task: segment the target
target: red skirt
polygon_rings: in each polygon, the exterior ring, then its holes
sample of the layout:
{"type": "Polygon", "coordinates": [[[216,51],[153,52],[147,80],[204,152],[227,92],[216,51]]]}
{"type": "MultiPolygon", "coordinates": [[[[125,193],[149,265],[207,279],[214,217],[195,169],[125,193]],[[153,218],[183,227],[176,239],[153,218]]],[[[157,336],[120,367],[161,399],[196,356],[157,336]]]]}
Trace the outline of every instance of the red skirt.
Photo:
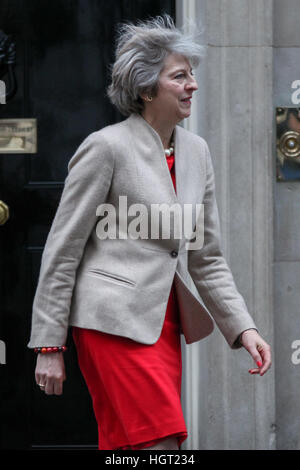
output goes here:
{"type": "Polygon", "coordinates": [[[73,327],[73,336],[77,351],[79,365],[92,399],[94,411],[98,426],[99,450],[133,450],[151,446],[168,437],[177,437],[179,448],[188,435],[181,405],[181,386],[182,366],[179,316],[174,283],[170,293],[164,324],[161,335],[157,342],[152,345],[145,345],[124,337],[109,334],[93,330],[73,327]]]}

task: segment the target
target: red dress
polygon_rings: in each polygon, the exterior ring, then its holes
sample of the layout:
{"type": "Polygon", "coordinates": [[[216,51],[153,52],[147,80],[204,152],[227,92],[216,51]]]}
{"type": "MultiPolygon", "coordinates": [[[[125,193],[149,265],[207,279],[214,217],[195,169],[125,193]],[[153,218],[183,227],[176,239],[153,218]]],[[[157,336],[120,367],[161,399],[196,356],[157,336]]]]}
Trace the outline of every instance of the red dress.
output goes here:
{"type": "MultiPolygon", "coordinates": [[[[100,450],[127,450],[140,449],[153,446],[159,441],[171,436],[177,437],[179,448],[181,444],[187,437],[187,431],[181,405],[181,382],[182,368],[179,315],[177,304],[175,287],[173,283],[170,293],[163,327],[161,335],[157,342],[152,345],[146,345],[121,336],[109,334],[94,330],[73,327],[73,337],[77,351],[79,366],[83,375],[92,398],[94,411],[98,426],[98,445],[100,450]]],[[[175,190],[174,155],[167,158],[175,190]]]]}

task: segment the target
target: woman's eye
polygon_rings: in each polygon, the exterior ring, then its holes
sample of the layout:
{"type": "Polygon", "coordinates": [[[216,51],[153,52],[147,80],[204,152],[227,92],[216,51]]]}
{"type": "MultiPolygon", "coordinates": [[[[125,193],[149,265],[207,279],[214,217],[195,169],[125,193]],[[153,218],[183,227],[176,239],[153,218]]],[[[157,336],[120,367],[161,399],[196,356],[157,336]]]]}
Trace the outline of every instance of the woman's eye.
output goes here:
{"type": "MultiPolygon", "coordinates": [[[[183,73],[181,73],[175,76],[176,80],[178,78],[184,77],[186,75],[183,73]]],[[[194,74],[192,70],[190,73],[193,77],[194,74]]]]}

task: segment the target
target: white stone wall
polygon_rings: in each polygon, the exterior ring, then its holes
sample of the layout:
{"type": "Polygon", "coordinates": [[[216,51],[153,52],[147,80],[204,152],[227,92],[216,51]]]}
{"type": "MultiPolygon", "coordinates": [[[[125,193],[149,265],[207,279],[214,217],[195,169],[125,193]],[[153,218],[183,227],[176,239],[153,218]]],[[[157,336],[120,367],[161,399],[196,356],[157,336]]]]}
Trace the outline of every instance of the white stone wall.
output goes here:
{"type": "MultiPolygon", "coordinates": [[[[292,359],[293,350],[290,345],[296,340],[300,341],[300,181],[290,182],[278,182],[274,181],[274,225],[275,229],[274,250],[274,268],[275,272],[274,283],[275,328],[276,380],[276,412],[277,434],[277,449],[300,450],[300,364],[293,364],[292,359]]],[[[292,82],[300,79],[300,0],[274,0],[274,106],[300,107],[300,104],[293,104],[291,97],[294,91],[291,87],[292,82]]]]}
{"type": "MultiPolygon", "coordinates": [[[[207,44],[207,56],[197,72],[199,87],[191,118],[183,125],[207,139],[212,154],[216,176],[217,196],[221,222],[224,252],[237,284],[262,335],[274,349],[273,332],[274,319],[273,294],[273,184],[274,172],[273,161],[274,118],[272,97],[273,89],[273,0],[177,0],[177,22],[179,26],[188,17],[195,19],[204,27],[203,44],[207,44]]],[[[246,350],[231,351],[217,328],[212,335],[199,343],[184,347],[183,405],[190,435],[183,448],[190,449],[274,449],[276,445],[275,430],[275,382],[274,367],[263,377],[250,375],[247,370],[255,364],[246,350]]]]}

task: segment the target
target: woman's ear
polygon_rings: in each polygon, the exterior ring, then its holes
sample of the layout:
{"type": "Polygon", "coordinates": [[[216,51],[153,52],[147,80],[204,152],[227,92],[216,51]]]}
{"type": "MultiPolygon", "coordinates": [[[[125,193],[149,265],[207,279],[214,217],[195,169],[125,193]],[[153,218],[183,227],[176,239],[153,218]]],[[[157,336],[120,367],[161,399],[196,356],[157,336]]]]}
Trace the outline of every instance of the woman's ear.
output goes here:
{"type": "Polygon", "coordinates": [[[152,100],[152,93],[150,92],[144,92],[139,95],[141,99],[145,102],[151,102],[152,100]]]}

